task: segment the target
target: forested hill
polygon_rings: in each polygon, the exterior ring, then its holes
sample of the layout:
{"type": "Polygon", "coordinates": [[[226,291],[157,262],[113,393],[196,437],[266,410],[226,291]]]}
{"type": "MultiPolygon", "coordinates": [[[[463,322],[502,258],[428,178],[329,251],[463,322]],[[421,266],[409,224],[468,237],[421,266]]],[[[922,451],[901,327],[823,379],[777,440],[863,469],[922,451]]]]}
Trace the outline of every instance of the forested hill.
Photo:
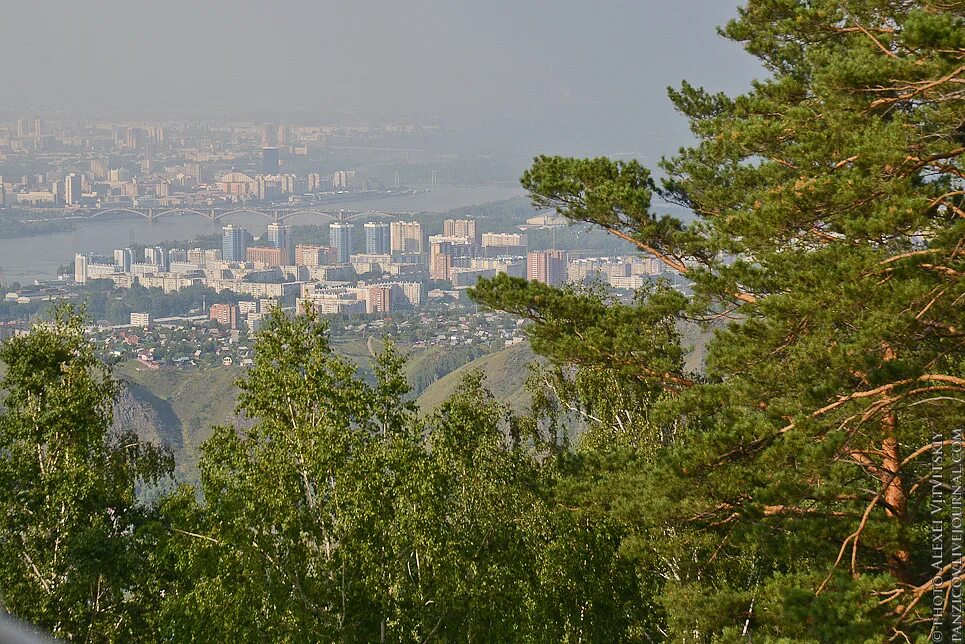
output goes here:
{"type": "Polygon", "coordinates": [[[965,397],[965,21],[961,0],[749,0],[720,32],[758,59],[765,77],[733,97],[684,82],[669,91],[672,105],[689,121],[694,143],[653,168],[636,159],[537,157],[520,180],[535,204],[636,247],[690,282],[686,291],[660,281],[640,287],[632,301],[498,273],[467,291],[476,304],[521,319],[535,359],[524,369],[528,349],[491,341],[480,356],[453,336],[413,339],[410,347],[337,335],[313,307],[294,317],[277,308],[263,321],[249,368],[190,371],[118,369],[133,405],[112,414],[119,389],[76,309],[60,308],[50,322],[0,343],[4,403],[0,419],[0,599],[5,610],[65,641],[771,642],[953,642],[962,629],[962,414],[965,397]],[[168,441],[187,463],[204,437],[197,484],[165,488],[152,499],[138,492],[170,481],[174,460],[153,441],[168,441]],[[529,370],[531,405],[514,414],[518,384],[529,370]],[[657,199],[690,208],[695,218],[682,220],[661,208],[657,199]]]}

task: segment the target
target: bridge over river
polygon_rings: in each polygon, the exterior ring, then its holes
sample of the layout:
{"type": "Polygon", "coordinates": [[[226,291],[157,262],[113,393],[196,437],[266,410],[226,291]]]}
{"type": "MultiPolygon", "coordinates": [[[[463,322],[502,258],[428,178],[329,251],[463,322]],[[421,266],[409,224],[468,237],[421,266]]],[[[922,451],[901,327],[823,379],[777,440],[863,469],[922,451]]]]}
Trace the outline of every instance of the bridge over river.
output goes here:
{"type": "Polygon", "coordinates": [[[109,216],[137,216],[152,222],[162,217],[197,216],[216,222],[233,215],[256,214],[276,222],[280,222],[296,216],[310,216],[333,222],[346,222],[368,217],[391,217],[410,216],[416,213],[406,212],[328,210],[312,207],[289,207],[267,208],[235,207],[192,208],[183,207],[167,208],[142,208],[118,206],[75,211],[75,213],[91,220],[109,216]]]}

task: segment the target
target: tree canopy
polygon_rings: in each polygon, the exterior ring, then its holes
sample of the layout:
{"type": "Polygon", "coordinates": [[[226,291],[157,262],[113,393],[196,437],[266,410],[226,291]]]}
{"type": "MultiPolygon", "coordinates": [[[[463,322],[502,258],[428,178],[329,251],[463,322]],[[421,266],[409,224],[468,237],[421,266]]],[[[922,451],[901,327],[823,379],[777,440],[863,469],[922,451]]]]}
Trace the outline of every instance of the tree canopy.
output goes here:
{"type": "Polygon", "coordinates": [[[142,541],[140,529],[154,520],[151,509],[138,501],[137,486],[157,483],[171,474],[174,459],[165,450],[139,440],[133,431],[111,431],[112,402],[119,386],[83,336],[80,318],[66,308],[58,310],[49,324],[38,326],[29,334],[0,344],[0,360],[7,366],[0,385],[6,396],[0,418],[0,599],[6,609],[59,638],[90,641],[151,639],[146,627],[152,599],[140,583],[141,566],[150,544],[142,541]]]}
{"type": "Polygon", "coordinates": [[[291,319],[276,311],[259,337],[254,366],[241,382],[240,409],[257,422],[249,431],[222,426],[203,449],[201,489],[205,502],[200,506],[189,492],[165,500],[170,530],[156,551],[156,568],[167,578],[159,630],[175,640],[385,641],[420,640],[556,640],[580,637],[603,641],[625,637],[639,612],[636,574],[615,557],[617,530],[605,516],[575,521],[552,494],[553,471],[545,469],[514,436],[517,419],[481,387],[479,374],[468,376],[459,391],[430,417],[418,419],[402,371],[403,361],[390,342],[376,361],[377,382],[370,386],[357,376],[355,366],[332,354],[323,324],[311,313],[291,319]]]}
{"type": "MultiPolygon", "coordinates": [[[[592,294],[560,290],[501,276],[474,289],[477,300],[531,319],[534,348],[559,362],[556,408],[579,407],[600,427],[613,426],[622,412],[645,412],[654,434],[672,440],[640,468],[627,495],[641,507],[638,526],[647,539],[641,561],[660,567],[667,582],[660,592],[674,638],[697,639],[745,632],[826,641],[924,636],[929,631],[932,582],[929,498],[933,449],[948,472],[950,443],[963,418],[963,326],[965,223],[962,156],[965,151],[965,31],[960,2],[887,0],[794,2],[755,0],[721,31],[759,59],[770,75],[736,98],[707,92],[686,83],[669,93],[675,107],[689,119],[697,144],[662,162],[660,181],[636,161],[539,157],[522,179],[537,206],[552,207],[572,221],[600,225],[687,278],[693,289],[686,297],[664,284],[627,306],[592,294]],[[700,322],[712,333],[701,374],[684,373],[679,329],[684,322],[700,322]],[[637,404],[613,409],[614,396],[579,385],[603,379],[629,403],[633,387],[654,390],[637,404]],[[661,214],[655,197],[690,208],[692,221],[661,214]]],[[[947,553],[938,584],[946,597],[960,578],[961,565],[947,553]]]]}

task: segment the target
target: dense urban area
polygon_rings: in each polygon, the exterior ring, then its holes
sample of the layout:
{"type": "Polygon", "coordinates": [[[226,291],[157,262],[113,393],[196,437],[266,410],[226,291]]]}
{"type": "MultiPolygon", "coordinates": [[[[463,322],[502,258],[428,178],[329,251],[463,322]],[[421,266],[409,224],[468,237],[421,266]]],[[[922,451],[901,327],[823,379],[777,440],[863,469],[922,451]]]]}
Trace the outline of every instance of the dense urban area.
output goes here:
{"type": "MultiPolygon", "coordinates": [[[[109,356],[135,359],[147,367],[251,364],[250,341],[273,306],[293,313],[307,306],[328,317],[355,322],[332,324],[339,335],[391,336],[414,347],[479,345],[495,349],[523,342],[522,320],[506,327],[504,314],[481,312],[463,296],[478,280],[501,273],[553,285],[584,283],[608,286],[615,297],[627,297],[652,279],[666,278],[684,287],[682,278],[655,259],[631,253],[617,240],[575,231],[551,211],[534,211],[523,198],[458,209],[452,213],[352,211],[353,201],[433,191],[438,171],[431,170],[425,187],[405,188],[395,170],[387,183],[371,177],[363,180],[355,169],[311,171],[313,165],[331,165],[322,157],[345,139],[366,150],[408,137],[432,136],[432,128],[385,126],[369,128],[307,127],[253,124],[218,128],[184,124],[71,124],[24,118],[0,128],[0,160],[43,171],[19,177],[0,177],[0,221],[33,234],[30,225],[82,226],[92,221],[197,217],[210,221],[212,232],[187,242],[132,244],[105,254],[78,247],[71,263],[67,257],[59,275],[7,290],[1,315],[5,337],[25,330],[36,313],[61,300],[83,303],[109,356]],[[227,220],[239,216],[257,217],[266,223],[250,228],[227,220]]],[[[401,147],[385,150],[403,159],[415,153],[401,147]]]]}

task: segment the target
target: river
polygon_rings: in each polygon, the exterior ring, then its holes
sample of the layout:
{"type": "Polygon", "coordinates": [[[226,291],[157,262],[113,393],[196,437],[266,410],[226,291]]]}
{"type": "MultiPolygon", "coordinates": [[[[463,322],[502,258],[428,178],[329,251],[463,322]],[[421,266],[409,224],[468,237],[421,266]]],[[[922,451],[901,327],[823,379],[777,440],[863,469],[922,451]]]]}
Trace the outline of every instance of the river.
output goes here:
{"type": "MultiPolygon", "coordinates": [[[[0,265],[5,283],[18,282],[26,285],[36,279],[54,279],[58,267],[69,262],[75,252],[90,252],[109,255],[113,249],[135,244],[155,244],[171,240],[183,240],[219,231],[222,224],[191,215],[160,218],[152,223],[134,216],[90,221],[81,224],[73,231],[0,240],[0,265]]],[[[523,194],[522,188],[511,186],[473,186],[469,187],[444,187],[413,195],[353,201],[335,204],[334,208],[358,211],[386,211],[441,212],[461,207],[505,199],[523,194]]],[[[256,237],[266,231],[270,220],[255,214],[237,214],[224,221],[247,227],[256,237]]],[[[285,220],[291,225],[329,222],[325,219],[309,215],[301,215],[285,220]]]]}

